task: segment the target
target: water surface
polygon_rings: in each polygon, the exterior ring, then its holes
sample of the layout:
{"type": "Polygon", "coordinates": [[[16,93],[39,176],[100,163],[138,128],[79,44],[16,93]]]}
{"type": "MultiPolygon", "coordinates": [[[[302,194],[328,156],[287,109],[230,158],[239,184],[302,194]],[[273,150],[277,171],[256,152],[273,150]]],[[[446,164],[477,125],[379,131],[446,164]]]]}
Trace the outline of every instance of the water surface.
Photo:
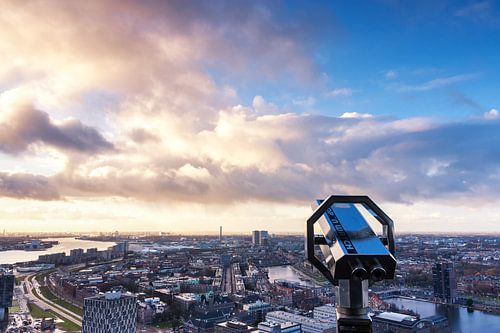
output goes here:
{"type": "Polygon", "coordinates": [[[37,260],[39,255],[41,255],[65,252],[68,256],[71,249],[81,248],[85,250],[91,248],[96,248],[99,250],[104,250],[116,244],[115,242],[105,242],[86,240],[80,240],[73,238],[48,238],[42,240],[47,241],[59,241],[59,245],[55,245],[51,248],[41,251],[26,251],[20,250],[4,251],[0,251],[0,264],[12,264],[17,263],[37,260]]]}
{"type": "Polygon", "coordinates": [[[475,310],[470,314],[465,307],[451,306],[416,300],[394,297],[384,301],[395,304],[399,308],[403,308],[410,309],[418,313],[423,317],[427,317],[437,314],[447,317],[453,332],[469,333],[490,332],[500,332],[500,316],[475,310]]]}

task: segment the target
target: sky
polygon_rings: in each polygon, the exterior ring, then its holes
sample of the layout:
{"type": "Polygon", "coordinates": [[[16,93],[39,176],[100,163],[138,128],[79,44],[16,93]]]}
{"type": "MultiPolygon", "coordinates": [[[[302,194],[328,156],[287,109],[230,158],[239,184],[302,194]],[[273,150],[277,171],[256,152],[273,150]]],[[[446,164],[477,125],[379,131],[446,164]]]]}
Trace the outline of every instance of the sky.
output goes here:
{"type": "Polygon", "coordinates": [[[220,225],[228,233],[248,233],[255,228],[277,233],[302,233],[314,200],[333,194],[362,194],[370,196],[395,222],[396,232],[498,233],[500,216],[500,72],[500,1],[149,1],[6,1],[0,12],[0,226],[8,232],[157,231],[184,233],[217,233],[220,225]]]}

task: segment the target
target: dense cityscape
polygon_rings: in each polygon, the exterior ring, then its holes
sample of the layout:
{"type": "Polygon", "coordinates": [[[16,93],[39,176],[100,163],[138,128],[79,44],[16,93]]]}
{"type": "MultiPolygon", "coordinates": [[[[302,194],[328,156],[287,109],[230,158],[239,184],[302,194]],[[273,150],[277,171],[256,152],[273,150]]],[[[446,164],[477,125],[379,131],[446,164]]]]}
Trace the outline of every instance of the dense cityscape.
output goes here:
{"type": "MultiPolygon", "coordinates": [[[[123,235],[118,233],[72,238],[52,238],[48,241],[33,237],[4,235],[0,240],[1,256],[8,255],[13,248],[39,255],[38,259],[26,262],[3,264],[0,276],[0,302],[3,330],[8,333],[49,331],[66,332],[109,332],[111,323],[115,332],[182,332],[211,333],[280,332],[331,333],[336,331],[336,297],[332,287],[304,258],[304,236],[273,235],[263,230],[243,235],[224,235],[221,227],[219,236],[184,236],[167,234],[147,235],[123,235]],[[67,239],[114,245],[102,250],[75,248],[67,252],[46,254],[32,251],[44,251],[49,247],[56,248],[67,239]]],[[[485,313],[498,325],[500,318],[500,245],[496,236],[403,235],[397,238],[397,267],[395,280],[371,284],[369,295],[370,314],[375,332],[469,332],[456,317],[460,311],[472,314],[485,313]],[[439,310],[432,315],[411,304],[429,305],[439,310]]]]}

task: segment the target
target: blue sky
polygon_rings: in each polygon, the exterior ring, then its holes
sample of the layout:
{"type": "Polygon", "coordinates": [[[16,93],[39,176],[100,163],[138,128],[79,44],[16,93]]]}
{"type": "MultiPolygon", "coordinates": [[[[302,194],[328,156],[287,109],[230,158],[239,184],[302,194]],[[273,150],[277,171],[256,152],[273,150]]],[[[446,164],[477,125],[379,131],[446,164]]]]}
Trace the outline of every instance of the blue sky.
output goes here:
{"type": "MultiPolygon", "coordinates": [[[[240,86],[243,95],[249,101],[257,92],[277,103],[284,103],[293,93],[299,101],[312,97],[316,101],[310,111],[340,116],[343,112],[357,112],[400,117],[428,116],[441,120],[456,120],[480,116],[491,108],[498,107],[498,79],[500,72],[498,57],[498,46],[500,42],[500,23],[498,17],[498,4],[494,2],[424,1],[334,1],[328,6],[331,23],[324,28],[317,27],[313,48],[309,50],[321,75],[317,75],[309,85],[296,85],[279,82],[259,82],[249,86],[245,82],[240,86]],[[350,96],[327,97],[329,91],[343,88],[350,89],[350,96]]],[[[301,7],[302,2],[294,2],[292,6],[301,7]]]]}

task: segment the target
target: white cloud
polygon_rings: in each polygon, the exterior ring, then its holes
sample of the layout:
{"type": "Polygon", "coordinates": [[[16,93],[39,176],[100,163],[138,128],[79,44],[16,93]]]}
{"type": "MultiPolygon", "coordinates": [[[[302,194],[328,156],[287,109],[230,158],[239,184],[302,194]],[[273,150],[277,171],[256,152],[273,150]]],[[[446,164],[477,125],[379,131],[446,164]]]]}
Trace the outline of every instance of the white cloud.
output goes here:
{"type": "Polygon", "coordinates": [[[292,100],[292,103],[295,105],[303,107],[311,107],[315,105],[316,101],[316,100],[314,97],[310,96],[304,99],[296,99],[292,100]]]}
{"type": "Polygon", "coordinates": [[[367,113],[349,112],[345,112],[339,117],[342,118],[371,118],[374,116],[371,114],[367,113]]]}
{"type": "Polygon", "coordinates": [[[500,117],[500,113],[499,111],[495,109],[492,109],[484,113],[484,118],[488,120],[497,119],[499,119],[500,117]]]}
{"type": "Polygon", "coordinates": [[[423,83],[417,84],[399,84],[395,86],[398,91],[404,92],[423,91],[427,91],[444,87],[455,83],[477,79],[480,75],[476,73],[471,74],[465,74],[439,78],[433,79],[423,83]]]}
{"type": "Polygon", "coordinates": [[[252,102],[252,106],[255,111],[260,114],[275,114],[280,112],[279,108],[273,103],[266,101],[263,96],[258,95],[253,98],[252,102]]]}
{"type": "Polygon", "coordinates": [[[384,75],[386,79],[390,79],[391,80],[396,78],[400,75],[399,74],[397,71],[393,70],[388,70],[390,71],[387,71],[384,75]]]}
{"type": "Polygon", "coordinates": [[[351,96],[353,91],[351,90],[353,89],[344,87],[342,88],[337,88],[331,91],[326,94],[327,96],[335,98],[336,97],[340,97],[351,96]]]}

